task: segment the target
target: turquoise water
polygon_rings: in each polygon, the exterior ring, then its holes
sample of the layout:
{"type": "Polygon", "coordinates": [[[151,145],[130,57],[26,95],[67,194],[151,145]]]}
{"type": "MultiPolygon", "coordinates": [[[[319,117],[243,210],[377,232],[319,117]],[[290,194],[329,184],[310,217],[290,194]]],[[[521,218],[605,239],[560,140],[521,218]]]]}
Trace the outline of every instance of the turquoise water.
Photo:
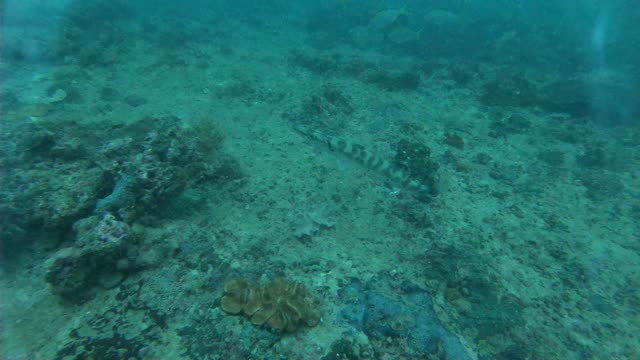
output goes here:
{"type": "Polygon", "coordinates": [[[0,168],[1,174],[0,359],[640,359],[640,102],[640,15],[633,1],[320,1],[80,1],[8,0],[0,3],[0,168]]]}

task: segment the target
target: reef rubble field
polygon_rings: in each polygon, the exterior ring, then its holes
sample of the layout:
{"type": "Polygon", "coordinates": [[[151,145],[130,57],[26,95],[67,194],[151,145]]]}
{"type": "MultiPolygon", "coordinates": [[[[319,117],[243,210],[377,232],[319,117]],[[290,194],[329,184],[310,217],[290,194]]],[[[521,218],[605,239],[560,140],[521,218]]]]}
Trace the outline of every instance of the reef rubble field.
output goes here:
{"type": "Polygon", "coordinates": [[[545,108],[507,102],[505,90],[494,85],[504,70],[485,64],[472,80],[460,82],[458,64],[439,61],[438,67],[409,55],[334,44],[329,50],[311,46],[307,34],[289,30],[286,25],[220,20],[203,34],[204,20],[187,21],[173,37],[162,36],[173,23],[165,17],[148,18],[143,26],[124,18],[113,24],[98,24],[104,31],[95,48],[77,49],[84,39],[69,23],[57,43],[42,51],[55,59],[44,64],[13,56],[9,47],[1,64],[4,133],[0,159],[7,186],[2,190],[3,232],[0,357],[63,359],[107,358],[228,359],[410,359],[415,358],[524,359],[637,358],[640,299],[640,207],[629,199],[639,199],[640,129],[635,123],[619,129],[604,129],[545,108]],[[228,314],[220,308],[225,283],[236,277],[264,285],[281,276],[301,285],[314,300],[312,327],[294,323],[292,334],[252,324],[247,316],[228,314]],[[295,131],[295,124],[310,126],[359,145],[417,177],[429,173],[438,193],[422,199],[389,177],[295,131]],[[412,153],[429,165],[412,167],[412,153]]]}

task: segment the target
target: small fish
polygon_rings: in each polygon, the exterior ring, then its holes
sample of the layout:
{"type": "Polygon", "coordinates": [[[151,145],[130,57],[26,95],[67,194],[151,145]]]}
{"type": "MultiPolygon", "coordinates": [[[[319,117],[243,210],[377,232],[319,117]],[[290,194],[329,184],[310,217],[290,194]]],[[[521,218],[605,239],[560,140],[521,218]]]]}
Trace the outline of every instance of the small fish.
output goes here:
{"type": "Polygon", "coordinates": [[[387,34],[387,38],[394,43],[400,45],[408,43],[414,41],[418,40],[420,38],[420,34],[422,30],[416,31],[404,26],[399,26],[387,34]]]}
{"type": "Polygon", "coordinates": [[[392,26],[400,17],[409,15],[405,7],[400,9],[389,9],[383,10],[377,13],[369,22],[368,27],[375,30],[385,30],[392,26]]]}
{"type": "Polygon", "coordinates": [[[461,17],[458,15],[449,11],[437,9],[433,9],[428,12],[424,17],[425,22],[430,25],[441,29],[459,26],[461,25],[462,21],[461,17]]]}

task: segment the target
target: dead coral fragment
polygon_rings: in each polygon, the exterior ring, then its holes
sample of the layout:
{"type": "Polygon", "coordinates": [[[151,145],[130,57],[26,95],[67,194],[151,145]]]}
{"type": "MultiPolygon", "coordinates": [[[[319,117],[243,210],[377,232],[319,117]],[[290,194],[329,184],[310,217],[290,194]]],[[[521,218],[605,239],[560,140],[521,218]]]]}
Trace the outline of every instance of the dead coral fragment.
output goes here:
{"type": "Polygon", "coordinates": [[[312,327],[318,325],[320,318],[319,312],[314,307],[313,301],[306,292],[304,287],[301,283],[288,281],[282,277],[278,277],[269,284],[262,286],[255,285],[241,279],[234,279],[226,283],[224,288],[225,294],[221,301],[221,309],[230,314],[238,314],[243,313],[251,318],[251,322],[255,325],[267,324],[274,329],[289,332],[295,331],[303,324],[312,327]]]}

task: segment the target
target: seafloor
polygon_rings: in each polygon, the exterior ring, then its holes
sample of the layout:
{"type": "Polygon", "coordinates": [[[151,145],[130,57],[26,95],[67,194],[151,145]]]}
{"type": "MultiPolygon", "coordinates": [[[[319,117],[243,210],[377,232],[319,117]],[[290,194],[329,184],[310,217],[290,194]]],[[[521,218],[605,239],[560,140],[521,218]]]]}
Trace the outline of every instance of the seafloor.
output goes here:
{"type": "Polygon", "coordinates": [[[3,205],[3,212],[43,212],[38,219],[17,224],[3,223],[5,233],[1,274],[1,357],[8,359],[574,359],[639,359],[640,297],[639,122],[604,128],[586,117],[529,104],[510,90],[523,83],[553,83],[555,75],[505,64],[450,62],[445,58],[425,60],[394,47],[369,47],[312,34],[282,23],[212,16],[208,21],[163,14],[141,19],[124,16],[92,25],[77,19],[62,24],[58,40],[39,39],[43,58],[56,50],[64,55],[44,64],[3,52],[2,121],[4,135],[20,133],[27,150],[3,136],[2,158],[4,182],[3,201],[28,200],[3,205]],[[137,214],[112,214],[136,238],[135,254],[121,255],[137,265],[90,266],[93,279],[61,295],[50,275],[62,250],[77,247],[82,219],[98,216],[96,200],[107,198],[114,186],[91,193],[79,189],[92,181],[99,158],[92,141],[128,139],[125,129],[146,118],[147,132],[169,117],[182,126],[205,122],[225,140],[221,152],[230,164],[212,181],[187,182],[169,199],[136,202],[137,214]],[[237,276],[263,285],[278,276],[303,283],[322,316],[319,325],[285,333],[251,324],[247,317],[227,314],[219,308],[225,282],[237,276]],[[423,199],[379,173],[294,130],[298,122],[361,145],[384,159],[398,159],[399,147],[418,148],[438,166],[432,169],[438,195],[423,199]],[[514,71],[524,75],[510,89],[495,90],[495,83],[514,71]],[[85,35],[81,26],[93,26],[101,30],[85,35]],[[90,204],[70,211],[68,202],[90,204]]]}

